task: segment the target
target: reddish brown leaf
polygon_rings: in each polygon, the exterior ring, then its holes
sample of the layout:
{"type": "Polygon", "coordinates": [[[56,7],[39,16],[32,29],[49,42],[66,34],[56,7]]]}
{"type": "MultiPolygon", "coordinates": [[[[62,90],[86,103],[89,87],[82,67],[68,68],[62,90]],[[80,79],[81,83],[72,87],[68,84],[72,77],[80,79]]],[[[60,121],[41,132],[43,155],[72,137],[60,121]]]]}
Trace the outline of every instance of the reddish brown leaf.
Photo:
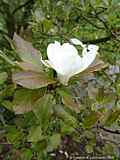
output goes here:
{"type": "Polygon", "coordinates": [[[101,60],[97,57],[93,63],[87,68],[89,69],[87,69],[82,73],[88,73],[98,71],[108,66],[106,65],[108,64],[106,64],[101,60]]]}
{"type": "Polygon", "coordinates": [[[41,57],[40,52],[36,49],[33,47],[31,43],[26,41],[19,36],[15,33],[13,39],[16,49],[18,53],[18,54],[23,61],[26,62],[31,63],[38,66],[40,68],[42,65],[41,60],[40,62],[41,57]]]}
{"type": "Polygon", "coordinates": [[[80,112],[80,105],[77,103],[75,103],[71,95],[68,91],[61,89],[62,90],[58,90],[58,91],[62,98],[62,101],[65,106],[70,108],[71,109],[76,112],[80,112]]]}
{"type": "Polygon", "coordinates": [[[49,78],[46,74],[42,72],[40,73],[28,71],[20,71],[22,72],[14,73],[12,77],[14,83],[18,84],[26,88],[33,89],[41,88],[46,86],[50,84],[52,84],[56,82],[55,80],[49,78]]]}
{"type": "Polygon", "coordinates": [[[23,62],[16,62],[16,63],[19,67],[25,71],[32,71],[36,72],[40,72],[42,71],[38,68],[39,67],[31,63],[23,62]]]}

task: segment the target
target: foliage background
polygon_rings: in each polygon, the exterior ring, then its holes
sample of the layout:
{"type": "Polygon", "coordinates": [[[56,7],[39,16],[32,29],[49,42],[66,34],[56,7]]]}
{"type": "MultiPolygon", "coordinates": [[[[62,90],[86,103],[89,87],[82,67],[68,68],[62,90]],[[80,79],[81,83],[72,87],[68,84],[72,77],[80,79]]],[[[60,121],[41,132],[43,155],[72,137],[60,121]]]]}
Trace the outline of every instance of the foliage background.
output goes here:
{"type": "MultiPolygon", "coordinates": [[[[74,155],[77,153],[80,154],[92,156],[97,155],[110,155],[117,159],[120,157],[120,121],[119,117],[120,113],[120,44],[120,0],[35,0],[15,0],[17,1],[0,0],[0,50],[2,51],[0,61],[0,159],[10,160],[13,159],[32,160],[47,159],[66,159],[66,151],[69,156],[74,155]],[[14,32],[16,32],[27,41],[32,42],[33,46],[40,51],[43,57],[46,58],[46,49],[48,44],[57,40],[63,43],[71,38],[75,37],[88,44],[92,43],[100,46],[100,57],[109,67],[90,75],[84,76],[80,76],[79,80],[72,83],[66,88],[55,90],[56,96],[53,90],[49,92],[47,87],[40,89],[32,90],[19,87],[21,86],[16,87],[11,80],[12,71],[15,69],[11,62],[12,61],[20,60],[19,54],[11,48],[8,37],[12,39],[14,32]],[[48,94],[44,96],[34,105],[38,106],[37,109],[30,112],[24,113],[26,108],[31,106],[27,104],[34,104],[34,101],[30,101],[34,94],[43,95],[44,90],[48,94]],[[80,112],[78,113],[74,112],[71,108],[75,104],[69,100],[71,96],[75,103],[80,105],[80,112]],[[64,106],[56,104],[56,99],[60,102],[62,98],[64,106]],[[20,111],[24,114],[17,114],[15,113],[20,111]],[[53,155],[51,153],[55,153],[55,157],[50,155],[53,155]],[[65,151],[62,154],[59,150],[65,151]],[[40,104],[42,104],[42,109],[40,108],[40,104]],[[16,106],[13,110],[13,105],[16,106]]],[[[53,71],[46,71],[50,74],[53,71]]]]}

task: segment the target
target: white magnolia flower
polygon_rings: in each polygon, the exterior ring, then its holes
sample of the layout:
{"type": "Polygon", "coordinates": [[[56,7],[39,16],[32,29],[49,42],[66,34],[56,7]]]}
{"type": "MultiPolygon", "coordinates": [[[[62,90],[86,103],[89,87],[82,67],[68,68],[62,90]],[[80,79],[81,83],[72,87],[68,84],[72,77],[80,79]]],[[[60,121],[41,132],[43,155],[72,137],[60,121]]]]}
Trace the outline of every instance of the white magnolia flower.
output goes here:
{"type": "Polygon", "coordinates": [[[54,69],[57,73],[57,76],[59,80],[62,84],[67,85],[69,80],[72,76],[81,72],[87,68],[94,60],[97,54],[99,47],[95,45],[88,45],[88,46],[84,44],[80,41],[77,39],[74,38],[70,40],[71,42],[72,43],[76,45],[81,45],[79,46],[83,47],[82,56],[79,55],[77,50],[73,45],[69,43],[65,43],[61,45],[58,41],[55,41],[55,43],[50,43],[47,48],[47,52],[48,60],[42,60],[41,58],[42,63],[48,67],[50,67],[54,69]]]}

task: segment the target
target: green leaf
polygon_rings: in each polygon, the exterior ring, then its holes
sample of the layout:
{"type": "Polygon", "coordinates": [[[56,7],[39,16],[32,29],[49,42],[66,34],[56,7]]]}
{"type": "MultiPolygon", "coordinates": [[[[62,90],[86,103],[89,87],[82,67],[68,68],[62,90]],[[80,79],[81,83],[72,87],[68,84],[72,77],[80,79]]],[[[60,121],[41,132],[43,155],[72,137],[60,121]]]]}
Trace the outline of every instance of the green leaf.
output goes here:
{"type": "Polygon", "coordinates": [[[14,73],[12,76],[13,82],[22,86],[29,89],[35,89],[45,87],[49,85],[50,84],[56,83],[56,81],[48,77],[46,74],[42,72],[40,73],[28,71],[20,71],[22,72],[14,73]]]}
{"type": "Polygon", "coordinates": [[[69,135],[75,131],[75,128],[72,126],[63,122],[61,122],[61,133],[68,135],[69,135]]]}
{"type": "Polygon", "coordinates": [[[50,30],[50,27],[51,29],[53,25],[51,20],[49,20],[45,19],[42,23],[43,23],[43,26],[46,32],[50,30]]]}
{"type": "Polygon", "coordinates": [[[79,111],[80,113],[80,105],[74,102],[74,101],[71,95],[68,91],[69,90],[64,89],[63,91],[63,89],[59,89],[58,92],[61,96],[62,97],[62,101],[65,106],[70,108],[72,110],[78,113],[79,111]]]}
{"type": "Polygon", "coordinates": [[[89,130],[85,130],[83,134],[85,134],[83,135],[89,139],[95,139],[95,135],[92,131],[88,129],[89,130]]]}
{"type": "Polygon", "coordinates": [[[53,112],[53,108],[52,107],[54,103],[54,101],[52,95],[48,94],[45,95],[38,100],[34,105],[35,107],[33,111],[38,119],[38,122],[39,120],[41,126],[43,130],[46,130],[49,124],[50,119],[53,112]]]}
{"type": "Polygon", "coordinates": [[[21,141],[23,137],[23,133],[17,128],[14,126],[10,126],[10,124],[7,128],[7,132],[6,135],[8,142],[12,143],[13,144],[17,144],[21,141]]]}
{"type": "Polygon", "coordinates": [[[16,48],[16,49],[18,53],[18,54],[23,61],[28,63],[32,63],[36,67],[41,70],[42,68],[41,57],[40,53],[37,49],[33,48],[32,44],[31,43],[26,41],[19,36],[15,33],[14,34],[13,40],[16,48]]]}
{"type": "Polygon", "coordinates": [[[6,72],[1,72],[0,75],[0,85],[1,85],[7,80],[8,76],[6,72]]]}
{"type": "Polygon", "coordinates": [[[111,112],[110,110],[108,114],[107,112],[106,118],[106,121],[103,123],[108,126],[109,126],[116,122],[116,121],[120,116],[120,109],[117,109],[111,112]]]}
{"type": "Polygon", "coordinates": [[[27,138],[29,142],[37,142],[43,140],[45,138],[42,134],[42,131],[41,126],[35,126],[37,127],[32,127],[31,130],[30,130],[27,138]]]}
{"type": "MultiPolygon", "coordinates": [[[[117,151],[115,148],[114,144],[113,144],[109,142],[107,143],[105,143],[103,150],[103,154],[106,155],[104,154],[109,155],[114,155],[114,152],[117,152],[117,151]],[[115,151],[115,150],[116,150],[116,151],[115,151]]],[[[111,159],[115,159],[115,158],[111,156],[111,159]]],[[[117,154],[116,153],[116,155],[117,155],[117,154]]]]}
{"type": "Polygon", "coordinates": [[[4,90],[0,91],[0,96],[3,97],[12,97],[16,88],[14,84],[10,84],[6,86],[4,90]]]}
{"type": "Polygon", "coordinates": [[[24,160],[31,160],[33,155],[32,150],[26,148],[22,150],[21,155],[21,159],[24,160]]]}
{"type": "Polygon", "coordinates": [[[99,119],[101,116],[102,115],[98,112],[93,112],[86,117],[85,118],[83,122],[83,126],[86,128],[91,128],[94,124],[95,126],[95,124],[99,119]]]}
{"type": "Polygon", "coordinates": [[[91,144],[87,144],[85,147],[87,153],[92,153],[93,151],[93,145],[91,144]]]}
{"type": "Polygon", "coordinates": [[[13,102],[13,111],[17,114],[22,114],[26,112],[32,111],[33,110],[35,101],[37,101],[41,95],[40,94],[38,91],[29,90],[25,89],[19,89],[21,90],[17,90],[15,93],[14,99],[13,102]]]}
{"type": "Polygon", "coordinates": [[[68,124],[70,126],[74,126],[74,128],[77,127],[77,122],[76,118],[66,111],[65,112],[64,106],[60,105],[55,105],[54,108],[55,113],[58,117],[64,121],[64,123],[68,124]]]}
{"type": "Polygon", "coordinates": [[[3,53],[2,52],[0,49],[0,54],[1,52],[0,57],[1,58],[10,65],[14,67],[15,65],[15,63],[11,60],[10,60],[8,56],[3,53]]]}
{"type": "Polygon", "coordinates": [[[119,79],[116,85],[117,85],[117,88],[116,88],[118,96],[120,96],[120,79],[119,79]]]}
{"type": "Polygon", "coordinates": [[[58,149],[56,148],[60,145],[61,139],[61,135],[57,133],[53,134],[49,139],[48,146],[47,147],[47,151],[51,152],[52,151],[55,149],[58,149]]]}
{"type": "Polygon", "coordinates": [[[9,110],[13,111],[13,103],[7,100],[4,100],[2,103],[3,106],[9,110]]]}

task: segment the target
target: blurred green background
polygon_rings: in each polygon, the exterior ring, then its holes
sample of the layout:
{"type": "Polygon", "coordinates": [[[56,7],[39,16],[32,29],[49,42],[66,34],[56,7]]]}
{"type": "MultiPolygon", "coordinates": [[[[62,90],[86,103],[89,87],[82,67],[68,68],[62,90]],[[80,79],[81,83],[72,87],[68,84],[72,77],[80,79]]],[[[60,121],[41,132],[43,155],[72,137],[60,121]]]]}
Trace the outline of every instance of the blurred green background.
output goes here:
{"type": "MultiPolygon", "coordinates": [[[[54,159],[59,160],[63,160],[67,159],[66,151],[69,156],[77,154],[80,155],[98,156],[107,155],[113,156],[112,159],[119,159],[120,155],[120,75],[120,0],[27,0],[0,0],[0,50],[1,50],[0,54],[7,56],[10,60],[6,61],[0,55],[0,160],[50,160],[54,159]],[[83,77],[82,82],[81,80],[68,87],[75,101],[81,105],[81,110],[79,114],[76,114],[68,110],[57,107],[57,115],[52,114],[50,109],[43,108],[43,114],[39,113],[43,122],[43,131],[37,126],[38,124],[35,113],[31,112],[25,113],[17,116],[12,110],[13,97],[17,94],[19,95],[19,92],[11,81],[11,74],[14,69],[11,64],[6,62],[10,61],[19,60],[19,58],[15,51],[11,48],[10,41],[13,37],[15,31],[18,34],[27,41],[32,42],[33,46],[41,52],[42,56],[46,58],[46,49],[48,44],[57,40],[62,43],[67,41],[71,38],[77,38],[87,44],[97,44],[100,48],[99,52],[101,59],[109,66],[103,70],[96,73],[95,75],[83,77]],[[102,116],[98,121],[99,111],[102,116]],[[104,125],[99,128],[99,122],[104,125]]],[[[24,102],[29,102],[32,91],[28,91],[28,96],[24,102]]],[[[20,100],[22,105],[24,105],[23,95],[20,100]]],[[[22,93],[27,94],[26,90],[22,89],[22,93]]],[[[39,90],[34,91],[39,93],[39,90]]]]}

